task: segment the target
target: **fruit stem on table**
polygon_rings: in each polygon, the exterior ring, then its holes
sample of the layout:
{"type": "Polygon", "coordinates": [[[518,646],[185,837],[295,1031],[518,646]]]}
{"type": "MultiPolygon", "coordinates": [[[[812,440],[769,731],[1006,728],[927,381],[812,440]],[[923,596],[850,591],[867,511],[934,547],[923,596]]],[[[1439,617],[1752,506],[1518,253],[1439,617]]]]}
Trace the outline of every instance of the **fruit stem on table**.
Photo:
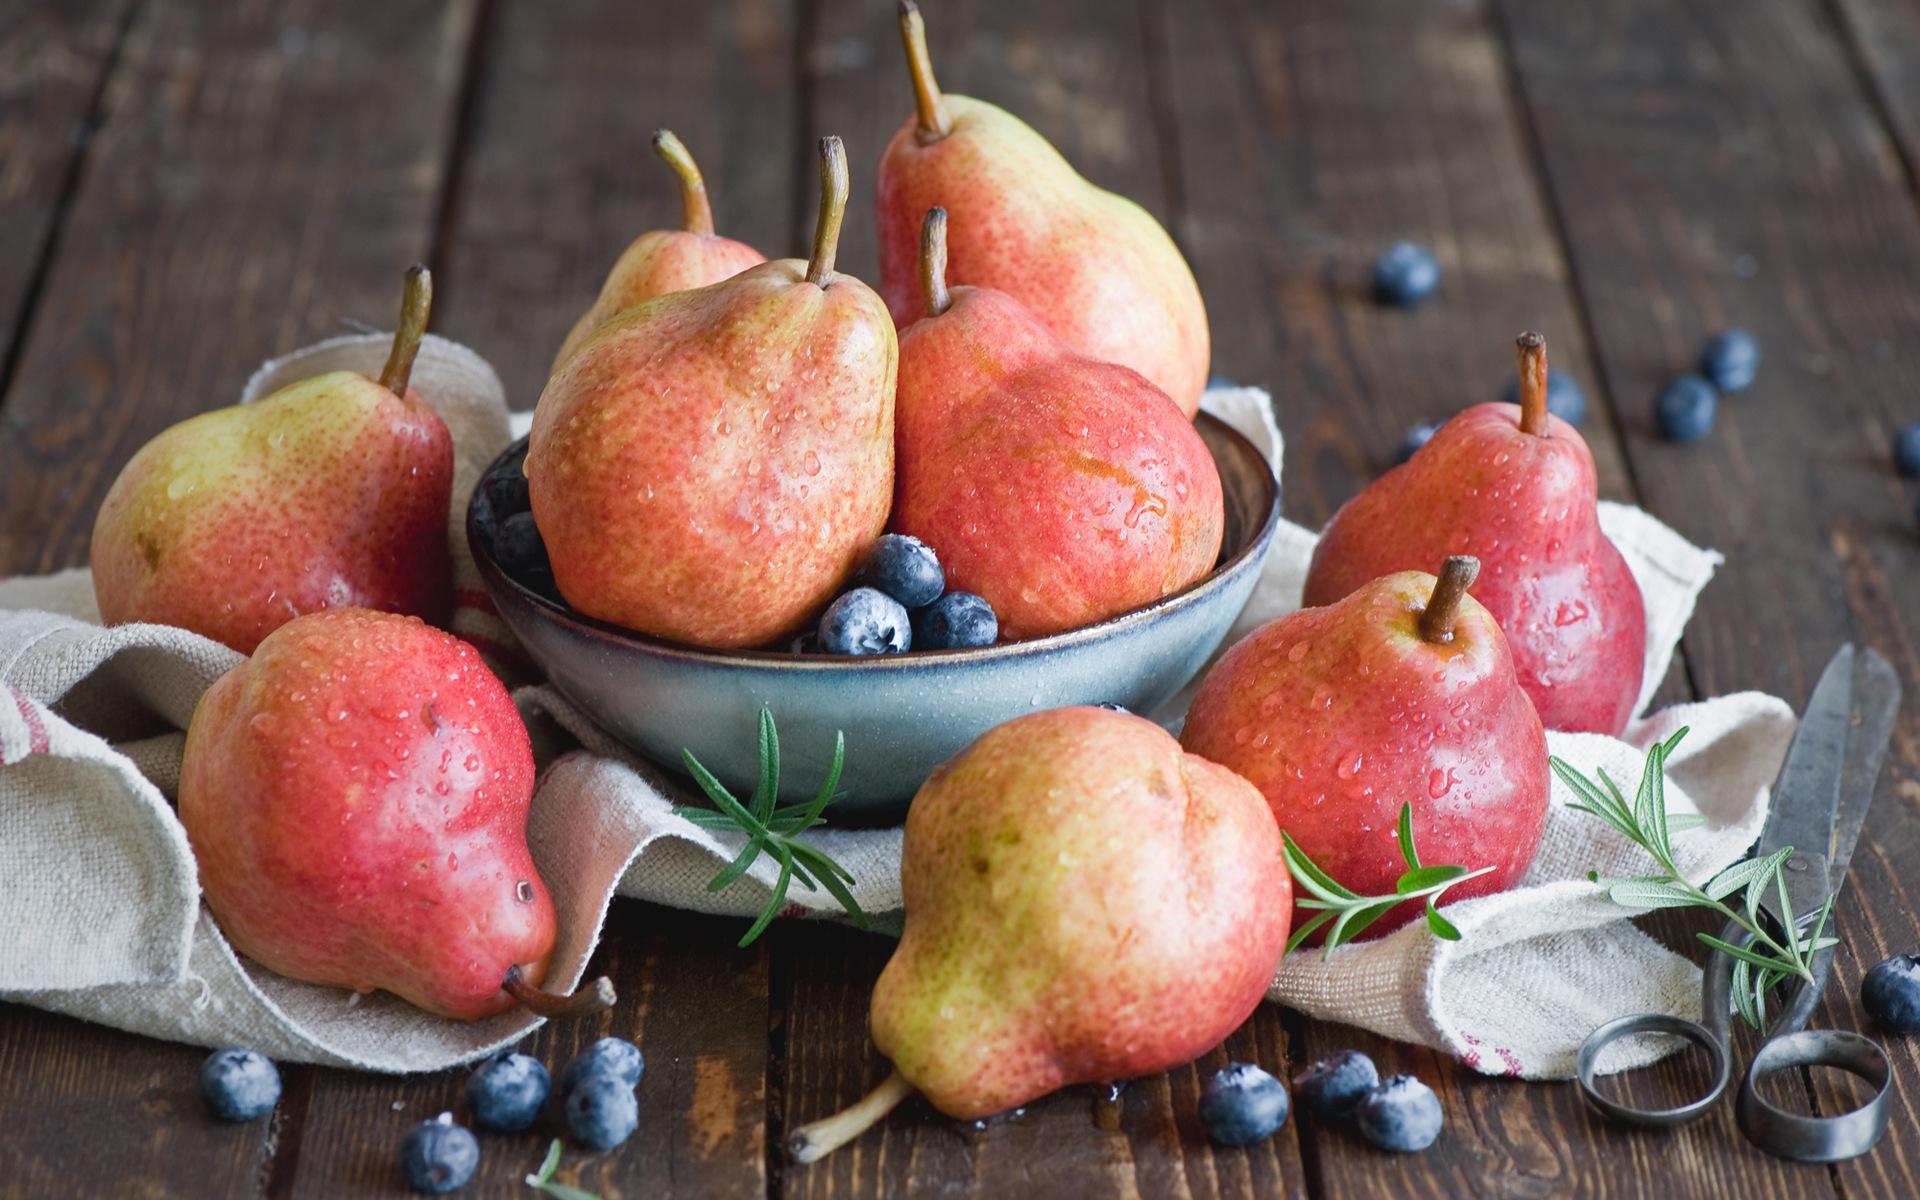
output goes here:
{"type": "Polygon", "coordinates": [[[1481,564],[1475,556],[1455,555],[1446,559],[1428,603],[1419,618],[1418,631],[1421,638],[1430,644],[1446,644],[1451,642],[1459,603],[1477,576],[1481,564]]]}
{"type": "Polygon", "coordinates": [[[701,172],[685,145],[669,130],[661,129],[652,134],[652,147],[657,156],[667,163],[676,174],[680,182],[683,211],[683,227],[686,232],[711,237],[715,232],[712,210],[701,172]]]}
{"type": "Polygon", "coordinates": [[[821,168],[821,203],[807,277],[809,281],[824,289],[833,281],[837,247],[849,195],[850,183],[846,156],[841,138],[830,134],[820,140],[821,168]]]}
{"type": "Polygon", "coordinates": [[[1516,340],[1517,368],[1521,411],[1519,428],[1526,433],[1544,437],[1550,434],[1547,399],[1548,387],[1548,361],[1543,334],[1533,331],[1521,333],[1516,340]]]}
{"type": "Polygon", "coordinates": [[[899,26],[914,89],[917,115],[917,138],[923,144],[939,141],[951,133],[952,123],[934,75],[927,46],[924,22],[914,0],[901,0],[899,7],[899,26]]]}
{"type": "Polygon", "coordinates": [[[406,271],[399,322],[395,331],[389,357],[378,379],[380,384],[404,400],[417,354],[427,325],[432,297],[431,273],[425,265],[416,263],[406,271]]]}
{"type": "Polygon", "coordinates": [[[547,991],[527,981],[523,976],[520,965],[513,965],[507,970],[502,986],[520,1005],[541,1016],[551,1018],[566,1018],[584,1016],[611,1008],[617,998],[612,982],[605,976],[596,977],[570,995],[547,991]]]}
{"type": "Polygon", "coordinates": [[[787,1148],[794,1161],[801,1164],[814,1162],[855,1138],[882,1118],[916,1089],[895,1069],[882,1083],[860,1101],[832,1116],[799,1127],[788,1137],[787,1148]]]}
{"type": "Polygon", "coordinates": [[[946,230],[947,212],[943,207],[934,207],[927,212],[923,225],[920,247],[920,269],[925,309],[928,316],[940,316],[951,306],[951,295],[946,284],[947,250],[946,230]]]}

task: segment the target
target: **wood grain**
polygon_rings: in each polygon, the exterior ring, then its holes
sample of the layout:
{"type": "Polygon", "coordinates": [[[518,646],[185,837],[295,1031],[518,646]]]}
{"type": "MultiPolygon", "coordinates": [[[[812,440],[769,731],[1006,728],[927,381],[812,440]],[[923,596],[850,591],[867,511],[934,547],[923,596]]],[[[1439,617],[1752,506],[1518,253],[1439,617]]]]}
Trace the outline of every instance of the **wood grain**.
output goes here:
{"type": "MultiPolygon", "coordinates": [[[[622,999],[611,1012],[580,1021],[547,1023],[520,1048],[545,1063],[556,1078],[571,1056],[601,1036],[619,1036],[639,1045],[646,1063],[638,1090],[642,1121],[633,1139],[608,1152],[580,1150],[566,1129],[557,1094],[531,1130],[516,1135],[480,1130],[481,1168],[463,1194],[519,1194],[556,1136],[567,1142],[556,1178],[596,1192],[605,1200],[662,1196],[723,1200],[764,1194],[767,1045],[767,956],[764,948],[738,950],[736,923],[629,901],[617,901],[592,968],[611,977],[622,999]]],[[[425,1076],[383,1077],[333,1070],[317,1071],[297,1165],[274,1197],[413,1196],[399,1163],[398,1146],[408,1127],[448,1110],[471,1125],[462,1090],[470,1071],[462,1068],[425,1076]]]]}
{"type": "Polygon", "coordinates": [[[23,1],[0,6],[0,364],[9,364],[35,287],[50,251],[55,227],[92,134],[93,109],[122,34],[131,0],[93,0],[67,4],[54,0],[23,1]]]}
{"type": "Polygon", "coordinates": [[[403,268],[426,254],[476,0],[443,4],[300,0],[274,5],[202,5],[180,0],[153,0],[138,10],[102,102],[103,120],[64,224],[63,251],[51,266],[0,420],[0,572],[41,571],[83,561],[97,503],[123,462],[154,433],[187,415],[234,402],[248,373],[265,358],[341,330],[342,317],[390,323],[403,268]]]}
{"type": "Polygon", "coordinates": [[[567,330],[592,302],[613,262],[630,241],[647,230],[679,226],[678,184],[648,145],[653,130],[669,127],[681,137],[701,167],[714,208],[717,233],[751,244],[771,258],[805,253],[794,233],[795,187],[803,148],[798,133],[792,6],[772,0],[719,4],[688,0],[640,5],[614,0],[558,5],[537,0],[502,0],[494,8],[477,68],[485,83],[475,88],[466,146],[437,251],[441,300],[435,329],[483,353],[501,374],[512,408],[532,408],[567,330]]]}

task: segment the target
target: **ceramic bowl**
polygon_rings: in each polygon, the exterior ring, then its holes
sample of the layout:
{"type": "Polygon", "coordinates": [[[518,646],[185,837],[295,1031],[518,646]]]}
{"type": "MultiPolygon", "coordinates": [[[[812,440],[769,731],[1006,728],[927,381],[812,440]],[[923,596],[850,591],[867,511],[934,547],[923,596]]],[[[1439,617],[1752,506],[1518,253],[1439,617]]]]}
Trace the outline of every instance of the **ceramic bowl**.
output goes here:
{"type": "MultiPolygon", "coordinates": [[[[483,504],[469,507],[468,541],[498,612],[557,690],[620,741],[648,758],[679,771],[683,747],[744,799],[757,773],[755,724],[763,704],[775,717],[780,741],[782,802],[804,801],[816,792],[831,761],[836,731],[844,732],[846,749],[839,798],[827,812],[839,824],[878,824],[897,821],[931,770],[985,731],[1024,712],[1080,704],[1111,703],[1146,714],[1173,696],[1204,665],[1249,597],[1271,544],[1280,509],[1277,482],[1256,447],[1224,423],[1204,413],[1196,424],[1220,468],[1226,516],[1221,557],[1212,573],[1174,595],[1106,621],[1052,636],[974,649],[859,658],[769,651],[713,651],[660,640],[588,617],[507,575],[495,561],[483,504]]],[[[497,459],[487,473],[518,469],[527,447],[523,438],[497,459]]]]}

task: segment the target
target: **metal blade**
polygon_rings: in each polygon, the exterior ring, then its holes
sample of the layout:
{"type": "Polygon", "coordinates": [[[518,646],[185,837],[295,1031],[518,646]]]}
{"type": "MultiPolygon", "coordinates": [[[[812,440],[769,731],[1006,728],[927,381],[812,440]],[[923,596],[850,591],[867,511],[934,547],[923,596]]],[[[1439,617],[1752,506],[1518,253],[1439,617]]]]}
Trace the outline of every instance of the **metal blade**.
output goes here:
{"type": "Polygon", "coordinates": [[[1830,886],[1836,894],[1844,884],[1850,860],[1872,800],[1897,716],[1902,688],[1892,664],[1869,647],[1860,656],[1854,672],[1850,734],[1840,788],[1840,804],[1830,846],[1830,886]]]}
{"type": "MultiPolygon", "coordinates": [[[[1824,670],[1810,698],[1772,791],[1772,810],[1755,852],[1760,857],[1790,845],[1796,849],[1783,874],[1796,919],[1822,906],[1830,893],[1828,866],[1839,809],[1840,787],[1846,761],[1853,706],[1854,646],[1843,645],[1824,670]]],[[[1771,894],[1761,906],[1778,921],[1783,915],[1771,894]]]]}

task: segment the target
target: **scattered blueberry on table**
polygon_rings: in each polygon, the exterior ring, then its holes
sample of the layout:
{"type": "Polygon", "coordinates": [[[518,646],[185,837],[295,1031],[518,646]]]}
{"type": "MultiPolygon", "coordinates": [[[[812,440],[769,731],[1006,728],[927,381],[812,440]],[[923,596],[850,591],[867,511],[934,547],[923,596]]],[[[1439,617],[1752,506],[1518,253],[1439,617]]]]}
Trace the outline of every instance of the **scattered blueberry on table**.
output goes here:
{"type": "MultiPolygon", "coordinates": [[[[1550,367],[1548,371],[1547,406],[1550,413],[1576,426],[1584,421],[1588,408],[1584,392],[1577,380],[1568,374],[1550,367]]],[[[1519,401],[1519,384],[1517,378],[1510,381],[1503,396],[1505,402],[1518,405],[1519,401]]]]}
{"type": "Polygon", "coordinates": [[[863,575],[868,585],[890,596],[909,610],[933,603],[945,589],[944,573],[934,551],[918,538],[900,534],[884,534],[875,541],[864,562],[863,575]]]}
{"type": "Polygon", "coordinates": [[[579,1079],[567,1093],[564,1109],[567,1126],[580,1144],[593,1150],[608,1150],[623,1143],[638,1127],[638,1104],[633,1088],[620,1077],[609,1072],[593,1071],[579,1079]]]}
{"type": "Polygon", "coordinates": [[[820,648],[829,654],[852,655],[871,655],[906,652],[912,641],[910,617],[905,607],[886,593],[870,587],[857,587],[836,598],[822,616],[818,629],[820,648]]]}
{"type": "Polygon", "coordinates": [[[1432,294],[1439,284],[1441,273],[1438,261],[1429,249],[1416,243],[1402,241],[1395,243],[1379,256],[1373,267],[1373,288],[1376,299],[1385,304],[1400,307],[1411,307],[1420,304],[1432,294]]]}
{"type": "Polygon", "coordinates": [[[203,1062],[199,1078],[201,1093],[212,1112],[222,1119],[230,1121],[249,1121],[274,1109],[281,1095],[281,1079],[273,1063],[257,1051],[240,1047],[218,1049],[203,1062]]]}
{"type": "Polygon", "coordinates": [[[1397,449],[1395,463],[1399,464],[1407,461],[1435,435],[1440,423],[1422,422],[1414,425],[1405,433],[1397,449]]]}
{"type": "Polygon", "coordinates": [[[1901,475],[1912,477],[1920,476],[1920,420],[1903,426],[1896,435],[1894,446],[1895,465],[1901,475]]]}
{"type": "Polygon", "coordinates": [[[1749,332],[1740,328],[1730,328],[1710,338],[1703,348],[1700,363],[1700,374],[1722,393],[1741,390],[1750,385],[1755,377],[1760,356],[1757,343],[1749,332]]]}
{"type": "Polygon", "coordinates": [[[606,1036],[596,1041],[570,1059],[560,1073],[558,1084],[561,1095],[569,1094],[575,1085],[590,1074],[609,1074],[619,1079],[630,1089],[637,1086],[644,1067],[644,1060],[638,1047],[628,1040],[606,1036]]]}
{"type": "Polygon", "coordinates": [[[969,592],[950,592],[941,596],[930,605],[914,615],[912,641],[917,649],[928,650],[982,647],[994,644],[998,635],[997,618],[990,605],[984,598],[969,592]]]}
{"type": "Polygon", "coordinates": [[[1685,375],[1672,380],[1660,393],[1655,402],[1656,420],[1662,436],[1675,443],[1688,443],[1705,437],[1712,430],[1717,404],[1717,395],[1712,385],[1705,379],[1696,375],[1685,375]]]}
{"type": "Polygon", "coordinates": [[[1232,1063],[1208,1078],[1202,1086],[1199,1101],[1199,1114],[1202,1125],[1211,1140],[1221,1145],[1240,1146],[1253,1144],[1270,1136],[1284,1123],[1290,1109],[1290,1099],[1285,1086],[1270,1073],[1251,1063],[1232,1063]]]}
{"type": "Polygon", "coordinates": [[[1304,1110],[1320,1119],[1339,1119],[1351,1115],[1356,1106],[1379,1082],[1378,1068],[1368,1055],[1356,1050],[1346,1048],[1297,1070],[1292,1080],[1304,1110]]]}
{"type": "Polygon", "coordinates": [[[1370,1143],[1382,1149],[1398,1152],[1412,1152],[1425,1149],[1436,1140],[1443,1124],[1443,1114],[1438,1098],[1426,1084],[1409,1075],[1394,1075],[1370,1090],[1354,1109],[1354,1119],[1361,1134],[1370,1143]]]}
{"type": "Polygon", "coordinates": [[[1909,1036],[1920,1033],[1920,955],[1896,955],[1879,963],[1866,974],[1861,985],[1861,1001],[1868,1014],[1880,1028],[1892,1034],[1909,1036]]]}
{"type": "Polygon", "coordinates": [[[466,1101],[475,1123],[484,1128],[507,1132],[524,1130],[532,1125],[549,1093],[551,1082],[549,1073],[544,1065],[531,1056],[511,1051],[501,1051],[481,1063],[470,1076],[465,1087],[466,1101]]]}
{"type": "Polygon", "coordinates": [[[457,1189],[469,1181],[477,1169],[480,1153],[478,1141],[468,1129],[453,1122],[452,1113],[442,1113],[438,1118],[415,1125],[404,1136],[401,1147],[401,1161],[410,1183],[416,1190],[430,1194],[443,1194],[457,1189]]]}

